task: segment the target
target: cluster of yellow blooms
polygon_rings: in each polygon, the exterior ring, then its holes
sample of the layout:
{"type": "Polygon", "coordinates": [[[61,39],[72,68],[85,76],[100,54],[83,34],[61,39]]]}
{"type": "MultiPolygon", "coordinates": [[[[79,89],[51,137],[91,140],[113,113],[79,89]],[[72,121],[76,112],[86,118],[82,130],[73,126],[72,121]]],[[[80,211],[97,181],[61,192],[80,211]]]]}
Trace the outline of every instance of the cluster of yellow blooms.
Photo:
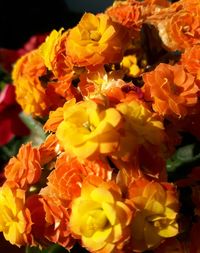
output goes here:
{"type": "MultiPolygon", "coordinates": [[[[181,0],[173,5],[164,0],[147,0],[143,1],[128,0],[117,1],[102,14],[85,13],[78,24],[69,30],[63,28],[58,31],[53,30],[38,48],[23,55],[15,64],[12,74],[17,100],[26,114],[47,119],[43,127],[48,136],[42,144],[36,147],[29,143],[22,145],[16,157],[12,157],[4,169],[5,181],[0,188],[0,230],[9,242],[18,246],[26,245],[43,247],[52,243],[57,243],[70,250],[77,242],[90,252],[101,253],[118,253],[141,252],[152,250],[157,253],[166,252],[169,245],[175,245],[177,252],[183,252],[176,236],[181,232],[178,216],[180,208],[178,192],[176,185],[167,181],[166,161],[173,153],[179,141],[178,129],[187,128],[186,116],[193,119],[199,116],[200,60],[200,4],[198,0],[181,0]],[[182,50],[181,59],[175,63],[157,63],[151,71],[145,71],[148,60],[141,45],[141,30],[144,23],[152,24],[158,31],[164,47],[168,50],[182,50]],[[143,80],[139,86],[133,83],[137,78],[143,80]],[[191,58],[191,54],[198,58],[198,62],[191,58]]],[[[198,124],[189,130],[195,132],[198,124]]]]}

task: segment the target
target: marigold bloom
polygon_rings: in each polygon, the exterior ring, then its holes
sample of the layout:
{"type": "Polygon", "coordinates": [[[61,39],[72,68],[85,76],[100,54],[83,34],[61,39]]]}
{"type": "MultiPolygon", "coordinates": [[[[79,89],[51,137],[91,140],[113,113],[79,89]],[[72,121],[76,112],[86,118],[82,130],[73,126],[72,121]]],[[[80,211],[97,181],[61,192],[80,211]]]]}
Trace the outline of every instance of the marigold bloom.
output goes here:
{"type": "Polygon", "coordinates": [[[178,224],[176,220],[178,209],[179,208],[177,195],[175,187],[169,183],[161,183],[153,181],[149,181],[146,179],[141,177],[129,185],[129,197],[133,202],[136,209],[137,210],[134,217],[132,221],[132,244],[133,250],[142,251],[156,247],[166,238],[175,236],[178,232],[178,224]]]}
{"type": "Polygon", "coordinates": [[[11,188],[8,184],[4,184],[0,189],[0,208],[1,212],[0,219],[0,232],[3,232],[4,237],[12,244],[19,246],[30,244],[32,243],[31,229],[32,223],[29,210],[25,206],[25,191],[21,189],[11,188]]]}
{"type": "Polygon", "coordinates": [[[66,44],[67,52],[68,56],[71,57],[73,64],[79,66],[83,66],[96,65],[108,63],[115,63],[120,61],[123,55],[123,53],[129,40],[127,31],[119,24],[112,21],[107,14],[103,14],[103,13],[96,15],[89,13],[85,13],[81,19],[78,25],[71,29],[68,36],[66,44]]]}
{"type": "Polygon", "coordinates": [[[55,196],[62,200],[71,200],[76,197],[80,197],[81,188],[83,179],[91,175],[95,175],[101,178],[106,181],[111,178],[112,171],[107,162],[99,159],[95,160],[79,160],[75,157],[71,158],[65,153],[58,157],[55,165],[55,169],[51,172],[47,179],[48,179],[47,185],[48,185],[45,189],[45,193],[51,195],[55,196]]]}
{"type": "Polygon", "coordinates": [[[145,73],[143,76],[144,84],[143,89],[145,97],[148,101],[152,101],[152,106],[155,111],[164,116],[166,115],[169,116],[182,117],[189,114],[191,108],[197,104],[198,100],[198,96],[199,88],[195,80],[195,77],[189,73],[180,65],[176,65],[172,66],[168,64],[160,63],[153,71],[145,73]]]}
{"type": "Polygon", "coordinates": [[[66,151],[71,153],[72,155],[76,155],[77,157],[86,158],[99,154],[107,154],[111,153],[117,149],[119,142],[119,135],[118,131],[121,121],[121,116],[119,112],[115,109],[111,108],[104,110],[94,102],[91,100],[75,103],[75,100],[71,100],[65,104],[64,108],[64,119],[59,125],[56,132],[56,135],[59,141],[66,151]]]}
{"type": "Polygon", "coordinates": [[[32,233],[36,242],[42,245],[49,242],[57,243],[68,249],[72,248],[72,238],[71,238],[68,224],[69,222],[69,217],[68,210],[62,206],[57,204],[57,203],[54,199],[47,196],[33,195],[27,199],[27,206],[29,209],[31,214],[31,218],[33,222],[32,229],[32,233]]]}
{"type": "Polygon", "coordinates": [[[9,161],[5,168],[5,176],[8,182],[9,181],[13,181],[17,183],[21,188],[26,189],[29,185],[37,183],[39,181],[41,173],[40,156],[39,150],[36,148],[31,146],[31,143],[26,143],[28,144],[23,144],[20,148],[18,153],[16,157],[12,157],[9,161]]]}
{"type": "Polygon", "coordinates": [[[17,101],[21,106],[24,112],[28,114],[32,114],[35,116],[45,116],[48,112],[48,99],[45,93],[45,89],[42,85],[40,79],[41,76],[46,75],[46,67],[42,59],[37,50],[34,50],[29,52],[24,55],[15,63],[12,74],[13,81],[16,88],[16,97],[17,101]]]}
{"type": "Polygon", "coordinates": [[[72,205],[72,212],[70,218],[70,228],[75,237],[81,238],[82,245],[92,252],[96,252],[100,253],[107,252],[116,252],[115,249],[121,249],[126,242],[129,237],[129,230],[128,226],[131,220],[132,212],[129,206],[126,201],[122,199],[120,190],[118,186],[113,182],[104,182],[99,178],[95,177],[91,177],[84,181],[82,186],[81,195],[80,197],[73,200],[72,205]]]}

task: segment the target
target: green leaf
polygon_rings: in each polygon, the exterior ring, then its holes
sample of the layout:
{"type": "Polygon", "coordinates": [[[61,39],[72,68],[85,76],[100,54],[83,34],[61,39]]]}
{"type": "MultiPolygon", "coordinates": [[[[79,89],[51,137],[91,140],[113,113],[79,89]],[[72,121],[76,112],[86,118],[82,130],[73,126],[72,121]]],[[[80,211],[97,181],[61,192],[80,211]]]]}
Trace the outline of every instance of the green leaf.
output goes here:
{"type": "Polygon", "coordinates": [[[176,153],[167,161],[167,170],[169,178],[170,181],[174,181],[178,179],[186,177],[190,172],[192,168],[193,168],[198,165],[199,165],[200,161],[200,143],[198,142],[190,144],[181,147],[177,149],[176,153]]]}
{"type": "Polygon", "coordinates": [[[30,129],[31,133],[28,137],[26,141],[26,142],[31,141],[33,146],[37,146],[41,144],[46,139],[46,135],[43,129],[43,125],[37,120],[32,117],[32,116],[24,114],[26,113],[21,112],[20,115],[19,115],[22,120],[27,126],[30,129]]]}

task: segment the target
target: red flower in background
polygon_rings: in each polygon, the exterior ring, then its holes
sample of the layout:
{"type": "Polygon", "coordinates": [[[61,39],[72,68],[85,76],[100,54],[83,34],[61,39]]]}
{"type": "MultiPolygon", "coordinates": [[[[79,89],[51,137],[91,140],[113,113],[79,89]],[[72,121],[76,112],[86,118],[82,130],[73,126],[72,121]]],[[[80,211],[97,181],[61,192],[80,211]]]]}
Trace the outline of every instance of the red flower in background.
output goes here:
{"type": "Polygon", "coordinates": [[[15,99],[15,87],[12,85],[7,84],[4,88],[0,93],[0,146],[7,144],[14,136],[25,136],[29,134],[30,132],[26,125],[23,123],[19,116],[20,111],[21,113],[21,108],[17,103],[15,99]]]}

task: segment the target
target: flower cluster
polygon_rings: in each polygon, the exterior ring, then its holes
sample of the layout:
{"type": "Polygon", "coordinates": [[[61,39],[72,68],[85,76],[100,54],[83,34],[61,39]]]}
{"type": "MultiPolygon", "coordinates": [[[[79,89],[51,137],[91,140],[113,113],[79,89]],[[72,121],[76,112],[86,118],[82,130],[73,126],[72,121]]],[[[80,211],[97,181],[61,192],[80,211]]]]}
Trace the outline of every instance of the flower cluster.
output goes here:
{"type": "Polygon", "coordinates": [[[197,183],[200,178],[198,167],[184,180],[170,180],[167,170],[167,162],[175,152],[182,139],[182,132],[191,133],[195,138],[200,139],[199,126],[200,56],[200,0],[182,0],[171,4],[164,0],[126,0],[116,2],[102,13],[97,14],[85,13],[78,24],[70,29],[53,30],[42,44],[22,56],[15,63],[12,76],[16,92],[16,98],[25,113],[35,118],[43,119],[46,138],[40,145],[34,147],[30,141],[22,145],[17,155],[11,158],[4,169],[5,180],[0,189],[0,230],[11,244],[45,247],[53,243],[58,244],[70,251],[77,243],[89,252],[100,253],[122,253],[151,251],[156,253],[163,252],[182,252],[186,248],[188,252],[198,253],[198,239],[195,233],[200,225],[199,217],[200,213],[199,205],[200,191],[197,183]],[[180,189],[188,185],[192,185],[192,198],[196,220],[185,222],[180,189]],[[186,234],[188,241],[180,239],[186,234]]]}

